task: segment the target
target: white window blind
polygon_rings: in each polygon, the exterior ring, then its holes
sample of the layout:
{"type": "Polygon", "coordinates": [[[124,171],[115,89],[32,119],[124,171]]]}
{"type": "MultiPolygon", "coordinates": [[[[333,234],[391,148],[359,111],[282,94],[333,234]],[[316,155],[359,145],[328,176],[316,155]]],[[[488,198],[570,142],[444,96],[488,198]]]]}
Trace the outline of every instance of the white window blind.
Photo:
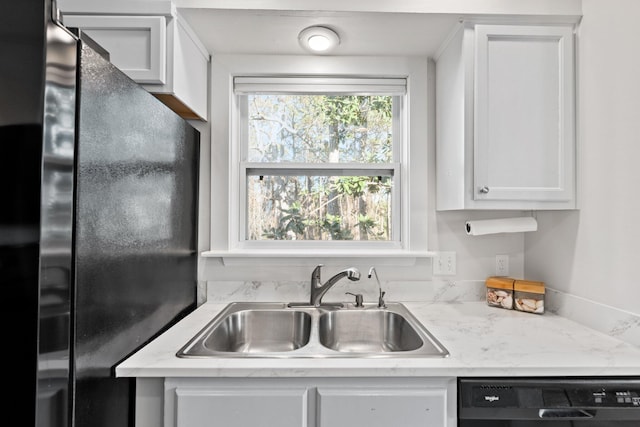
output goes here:
{"type": "Polygon", "coordinates": [[[234,81],[234,91],[236,95],[259,94],[316,94],[339,95],[383,95],[400,96],[406,94],[407,82],[406,78],[350,78],[318,77],[245,77],[235,76],[234,81]]]}

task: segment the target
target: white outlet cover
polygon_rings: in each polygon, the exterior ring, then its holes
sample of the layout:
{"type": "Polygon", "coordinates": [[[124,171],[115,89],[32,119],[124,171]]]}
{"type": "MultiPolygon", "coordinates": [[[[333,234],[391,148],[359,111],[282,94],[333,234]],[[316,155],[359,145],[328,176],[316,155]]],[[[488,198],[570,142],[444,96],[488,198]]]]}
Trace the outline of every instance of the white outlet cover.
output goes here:
{"type": "Polygon", "coordinates": [[[507,255],[496,255],[496,260],[495,275],[498,276],[508,276],[509,274],[509,256],[507,255]]]}
{"type": "Polygon", "coordinates": [[[456,275],[456,252],[437,252],[435,257],[432,258],[433,274],[439,276],[456,275]]]}

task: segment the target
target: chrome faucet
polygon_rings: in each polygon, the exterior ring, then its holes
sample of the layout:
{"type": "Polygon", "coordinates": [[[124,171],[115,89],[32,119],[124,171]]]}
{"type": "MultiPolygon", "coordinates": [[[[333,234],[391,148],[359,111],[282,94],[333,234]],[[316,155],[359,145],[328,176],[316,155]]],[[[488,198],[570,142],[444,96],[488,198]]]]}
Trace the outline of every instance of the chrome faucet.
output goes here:
{"type": "Polygon", "coordinates": [[[369,280],[372,276],[372,274],[375,275],[375,280],[376,280],[379,291],[378,306],[380,308],[386,308],[386,305],[384,299],[385,292],[382,291],[381,286],[376,269],[374,268],[376,267],[371,267],[368,273],[369,280]]]}
{"type": "Polygon", "coordinates": [[[318,308],[321,304],[321,300],[325,293],[336,283],[342,278],[345,277],[352,281],[358,281],[360,278],[360,273],[358,269],[354,268],[349,268],[339,272],[326,281],[324,284],[321,284],[321,269],[323,265],[321,264],[316,266],[311,275],[311,293],[310,304],[318,308]]]}

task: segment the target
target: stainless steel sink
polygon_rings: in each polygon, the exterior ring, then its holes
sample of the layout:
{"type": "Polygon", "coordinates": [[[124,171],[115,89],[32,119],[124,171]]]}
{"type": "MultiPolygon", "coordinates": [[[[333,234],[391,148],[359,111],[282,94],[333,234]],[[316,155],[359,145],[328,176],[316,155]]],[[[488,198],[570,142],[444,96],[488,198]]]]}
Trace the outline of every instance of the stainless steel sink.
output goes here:
{"type": "Polygon", "coordinates": [[[257,310],[244,310],[232,313],[227,316],[212,329],[210,334],[201,342],[204,348],[220,352],[256,353],[291,351],[302,347],[308,343],[310,335],[311,316],[307,313],[300,311],[288,310],[257,310]]]}
{"type": "Polygon", "coordinates": [[[336,311],[323,314],[319,320],[319,338],[322,345],[331,349],[342,352],[354,352],[367,353],[413,351],[425,345],[417,332],[401,314],[384,310],[350,310],[348,311],[336,311]]]}
{"type": "Polygon", "coordinates": [[[290,307],[286,304],[276,303],[231,303],[227,307],[177,352],[177,357],[264,357],[287,358],[304,357],[308,358],[347,357],[447,357],[449,353],[410,312],[405,306],[399,303],[387,303],[386,308],[378,308],[376,304],[366,304],[360,308],[348,303],[341,307],[290,307]]]}

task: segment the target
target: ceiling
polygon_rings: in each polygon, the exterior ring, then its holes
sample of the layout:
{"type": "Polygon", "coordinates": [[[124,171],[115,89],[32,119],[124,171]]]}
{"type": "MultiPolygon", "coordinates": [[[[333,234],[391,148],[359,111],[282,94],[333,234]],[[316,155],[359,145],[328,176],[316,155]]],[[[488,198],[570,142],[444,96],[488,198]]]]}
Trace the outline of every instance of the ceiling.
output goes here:
{"type": "Polygon", "coordinates": [[[320,25],[329,27],[338,33],[341,39],[341,45],[331,54],[338,55],[369,55],[432,56],[451,32],[459,19],[456,15],[393,13],[356,12],[334,12],[214,9],[194,8],[180,8],[179,12],[196,33],[211,54],[270,54],[303,55],[308,54],[299,46],[297,38],[300,31],[311,25],[320,25]]]}

